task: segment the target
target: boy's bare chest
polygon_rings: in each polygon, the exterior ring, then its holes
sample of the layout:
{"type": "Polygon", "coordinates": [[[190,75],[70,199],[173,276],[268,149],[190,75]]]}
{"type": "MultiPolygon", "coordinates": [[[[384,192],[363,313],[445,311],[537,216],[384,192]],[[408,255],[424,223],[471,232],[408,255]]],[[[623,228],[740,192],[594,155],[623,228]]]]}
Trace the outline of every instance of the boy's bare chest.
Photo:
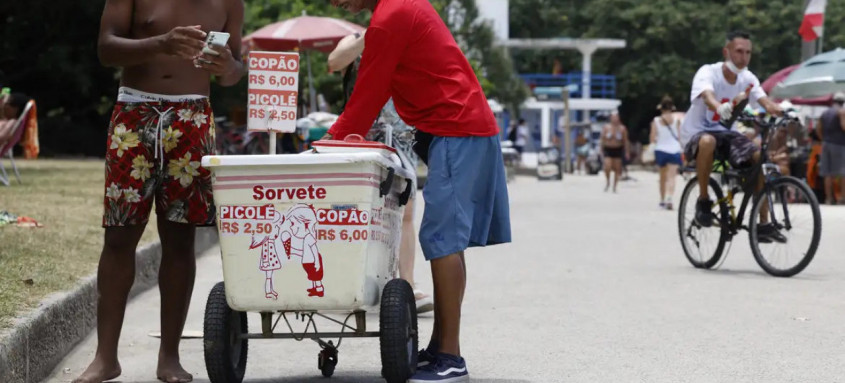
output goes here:
{"type": "Polygon", "coordinates": [[[204,31],[221,31],[227,21],[226,6],[227,0],[134,0],[132,31],[133,36],[137,38],[149,37],[166,33],[175,27],[200,25],[204,31]]]}

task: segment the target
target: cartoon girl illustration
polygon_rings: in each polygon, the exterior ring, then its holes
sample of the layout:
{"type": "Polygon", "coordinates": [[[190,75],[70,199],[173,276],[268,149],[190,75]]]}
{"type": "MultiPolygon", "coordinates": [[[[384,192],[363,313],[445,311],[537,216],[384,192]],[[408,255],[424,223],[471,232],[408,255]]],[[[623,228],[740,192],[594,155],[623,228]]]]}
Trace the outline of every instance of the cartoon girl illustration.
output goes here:
{"type": "MultiPolygon", "coordinates": [[[[257,241],[253,234],[251,241],[250,249],[261,248],[261,253],[259,265],[259,269],[265,272],[265,297],[268,299],[278,299],[278,293],[274,290],[273,279],[273,274],[275,270],[281,269],[281,262],[276,249],[276,241],[282,234],[283,227],[286,222],[285,216],[276,212],[274,219],[272,232],[257,241]]],[[[287,258],[290,259],[290,255],[287,251],[287,258]]],[[[291,235],[285,232],[284,234],[291,235]]]]}
{"type": "Polygon", "coordinates": [[[312,286],[307,291],[309,296],[324,297],[324,287],[322,283],[323,275],[323,266],[322,257],[317,246],[316,235],[316,229],[317,219],[315,211],[312,207],[304,205],[297,205],[289,211],[287,218],[290,222],[291,237],[283,236],[282,241],[286,250],[288,250],[289,255],[293,255],[301,258],[302,265],[312,286]]]}

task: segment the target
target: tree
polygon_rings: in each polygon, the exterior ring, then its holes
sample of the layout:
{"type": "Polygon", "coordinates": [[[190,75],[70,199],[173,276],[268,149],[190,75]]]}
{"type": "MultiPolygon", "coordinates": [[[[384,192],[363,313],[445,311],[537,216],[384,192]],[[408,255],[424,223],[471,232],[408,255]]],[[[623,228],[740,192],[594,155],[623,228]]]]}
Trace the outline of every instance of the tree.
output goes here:
{"type": "Polygon", "coordinates": [[[802,15],[801,3],[789,0],[770,0],[694,1],[658,0],[647,3],[629,0],[594,0],[584,7],[581,17],[586,20],[602,18],[603,22],[589,24],[583,35],[587,37],[609,37],[626,39],[627,47],[623,50],[603,52],[597,55],[595,73],[614,73],[619,80],[619,95],[623,102],[621,112],[640,140],[645,142],[649,123],[655,114],[655,106],[664,94],[671,95],[680,107],[688,106],[690,83],[697,69],[704,64],[721,61],[725,33],[739,28],[751,33],[755,51],[750,68],[763,80],[776,71],[799,61],[800,43],[797,31],[802,15]],[[620,10],[615,12],[607,12],[608,8],[620,10]]]}
{"type": "MultiPolygon", "coordinates": [[[[449,27],[476,71],[477,76],[487,96],[498,99],[515,109],[527,97],[528,93],[522,81],[516,76],[511,59],[505,50],[494,46],[494,35],[491,27],[478,21],[478,11],[474,0],[432,0],[432,4],[440,13],[444,20],[448,20],[450,14],[454,17],[461,16],[449,27]]],[[[354,15],[331,6],[329,2],[317,2],[301,0],[288,1],[284,0],[256,0],[248,3],[245,13],[245,29],[250,32],[270,23],[302,15],[304,10],[308,15],[318,15],[345,19],[363,25],[369,25],[370,13],[364,12],[354,15]]],[[[342,100],[341,77],[337,74],[328,73],[326,63],[327,55],[319,52],[309,52],[316,92],[325,96],[334,112],[340,112],[342,100]]],[[[234,89],[216,89],[215,109],[225,110],[242,104],[246,93],[246,83],[244,82],[234,89]]],[[[301,100],[308,100],[307,87],[303,71],[301,79],[301,100]]],[[[303,55],[303,60],[309,59],[303,55]]]]}
{"type": "MultiPolygon", "coordinates": [[[[573,1],[553,0],[509,0],[510,29],[510,38],[551,38],[573,36],[571,23],[573,16],[577,16],[578,11],[573,1]]],[[[580,68],[580,56],[577,51],[556,52],[544,50],[527,50],[512,50],[513,60],[519,73],[551,73],[556,60],[561,62],[564,68],[580,68]]]]}
{"type": "MultiPolygon", "coordinates": [[[[346,11],[333,7],[328,1],[282,0],[247,0],[245,10],[245,20],[244,25],[245,35],[253,32],[269,24],[305,15],[332,17],[350,21],[363,26],[369,25],[370,12],[363,12],[353,15],[346,11]]],[[[336,73],[329,73],[327,65],[327,54],[317,51],[309,51],[302,54],[302,70],[300,74],[300,103],[307,104],[310,96],[307,81],[306,62],[310,61],[314,85],[315,93],[324,95],[333,111],[339,113],[343,98],[342,93],[341,76],[336,73]]],[[[215,110],[232,110],[244,107],[247,91],[247,82],[245,78],[237,86],[229,88],[214,87],[212,100],[215,110]]]]}
{"type": "MultiPolygon", "coordinates": [[[[720,50],[725,32],[734,28],[747,30],[753,35],[754,51],[751,68],[762,80],[779,69],[800,62],[800,38],[797,33],[803,14],[803,1],[787,0],[592,0],[510,0],[512,37],[602,37],[626,39],[628,47],[622,50],[600,51],[593,58],[593,72],[617,75],[622,117],[639,139],[644,139],[647,125],[661,96],[669,93],[681,108],[687,107],[691,77],[701,65],[722,60],[720,50]]],[[[32,0],[0,2],[0,15],[5,23],[0,28],[0,69],[5,75],[4,86],[26,93],[37,101],[43,154],[103,156],[105,150],[106,130],[117,87],[118,70],[101,67],[95,54],[98,28],[104,0],[81,2],[32,0]]],[[[513,73],[550,72],[555,60],[560,60],[565,68],[581,68],[579,52],[514,51],[509,56],[504,50],[490,46],[493,36],[489,27],[477,21],[478,10],[472,0],[431,0],[447,21],[450,9],[465,16],[450,28],[471,62],[487,94],[513,106],[521,102],[525,88],[513,73]]],[[[353,15],[330,6],[329,1],[293,0],[246,0],[245,32],[251,32],[266,24],[307,13],[348,19],[361,25],[368,25],[369,12],[353,15]]],[[[327,73],[324,53],[314,53],[311,58],[316,90],[324,95],[337,112],[341,98],[340,75],[327,73]]],[[[845,2],[830,1],[827,8],[824,50],[845,45],[845,27],[837,22],[845,16],[845,2]]],[[[212,87],[214,110],[220,113],[233,106],[244,107],[246,81],[233,88],[212,87]]]]}
{"type": "Polygon", "coordinates": [[[443,1],[435,5],[439,7],[442,18],[446,21],[458,43],[475,69],[478,78],[486,95],[491,98],[496,98],[513,111],[518,111],[521,104],[528,96],[528,91],[524,83],[517,75],[509,53],[506,49],[496,45],[494,32],[491,25],[479,19],[479,14],[475,0],[455,0],[447,2],[443,1]]]}
{"type": "Polygon", "coordinates": [[[100,65],[97,58],[96,45],[100,15],[105,1],[72,2],[32,1],[23,2],[5,1],[0,6],[0,14],[4,22],[0,30],[0,68],[5,73],[6,81],[3,85],[11,87],[13,92],[22,92],[36,100],[39,114],[40,143],[44,154],[70,154],[103,155],[105,151],[106,128],[111,105],[116,95],[117,87],[115,72],[100,65]]]}
{"type": "MultiPolygon", "coordinates": [[[[754,47],[751,69],[763,80],[779,69],[800,62],[800,38],[797,33],[803,14],[803,3],[791,0],[656,0],[648,2],[629,0],[554,1],[548,0],[513,0],[511,14],[523,15],[512,17],[511,31],[526,31],[534,37],[617,38],[627,41],[626,49],[597,52],[593,58],[593,73],[607,73],[617,75],[617,96],[623,101],[620,111],[633,136],[645,141],[649,123],[656,112],[655,107],[663,95],[671,95],[680,108],[685,108],[689,101],[690,81],[700,66],[722,60],[721,48],[727,31],[740,28],[751,33],[754,47]],[[530,16],[519,13],[514,7],[519,7],[530,16]],[[565,12],[566,18],[557,15],[560,11],[565,12]]],[[[567,68],[579,68],[579,53],[539,52],[529,54],[520,52],[518,58],[520,72],[548,72],[554,58],[561,58],[567,68]]],[[[826,49],[845,42],[845,30],[830,20],[839,20],[845,13],[845,5],[831,1],[827,11],[826,49]]]]}

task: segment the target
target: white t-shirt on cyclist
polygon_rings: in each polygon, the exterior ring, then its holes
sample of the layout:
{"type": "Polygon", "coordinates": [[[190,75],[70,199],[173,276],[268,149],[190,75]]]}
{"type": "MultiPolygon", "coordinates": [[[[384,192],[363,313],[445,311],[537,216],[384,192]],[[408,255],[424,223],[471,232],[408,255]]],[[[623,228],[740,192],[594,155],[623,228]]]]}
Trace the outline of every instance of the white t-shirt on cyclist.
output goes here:
{"type": "MultiPolygon", "coordinates": [[[[751,72],[747,70],[739,75],[735,84],[730,84],[725,78],[722,70],[723,62],[701,66],[694,78],[690,97],[691,105],[682,125],[681,140],[684,147],[693,135],[701,131],[711,131],[726,130],[723,126],[719,124],[719,115],[708,109],[701,95],[706,90],[713,91],[717,100],[721,102],[730,101],[746,89],[749,85],[753,85],[749,98],[749,105],[756,107],[759,99],[767,96],[762,88],[759,79],[751,72]]],[[[732,129],[737,129],[735,125],[732,129]]]]}

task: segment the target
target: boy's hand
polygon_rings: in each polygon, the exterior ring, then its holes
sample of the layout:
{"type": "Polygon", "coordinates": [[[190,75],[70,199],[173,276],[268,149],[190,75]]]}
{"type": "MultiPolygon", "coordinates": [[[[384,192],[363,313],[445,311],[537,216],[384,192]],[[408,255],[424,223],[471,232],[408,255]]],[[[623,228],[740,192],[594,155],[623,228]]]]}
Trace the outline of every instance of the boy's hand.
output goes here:
{"type": "Polygon", "coordinates": [[[176,27],[161,37],[160,42],[164,53],[173,56],[185,59],[193,59],[198,56],[205,45],[204,40],[207,34],[201,30],[199,26],[191,26],[189,27],[176,27]]]}
{"type": "Polygon", "coordinates": [[[210,46],[209,48],[218,53],[217,55],[203,52],[197,57],[194,60],[195,67],[205,70],[215,75],[220,76],[228,74],[232,72],[237,68],[230,48],[227,46],[210,46]]]}

